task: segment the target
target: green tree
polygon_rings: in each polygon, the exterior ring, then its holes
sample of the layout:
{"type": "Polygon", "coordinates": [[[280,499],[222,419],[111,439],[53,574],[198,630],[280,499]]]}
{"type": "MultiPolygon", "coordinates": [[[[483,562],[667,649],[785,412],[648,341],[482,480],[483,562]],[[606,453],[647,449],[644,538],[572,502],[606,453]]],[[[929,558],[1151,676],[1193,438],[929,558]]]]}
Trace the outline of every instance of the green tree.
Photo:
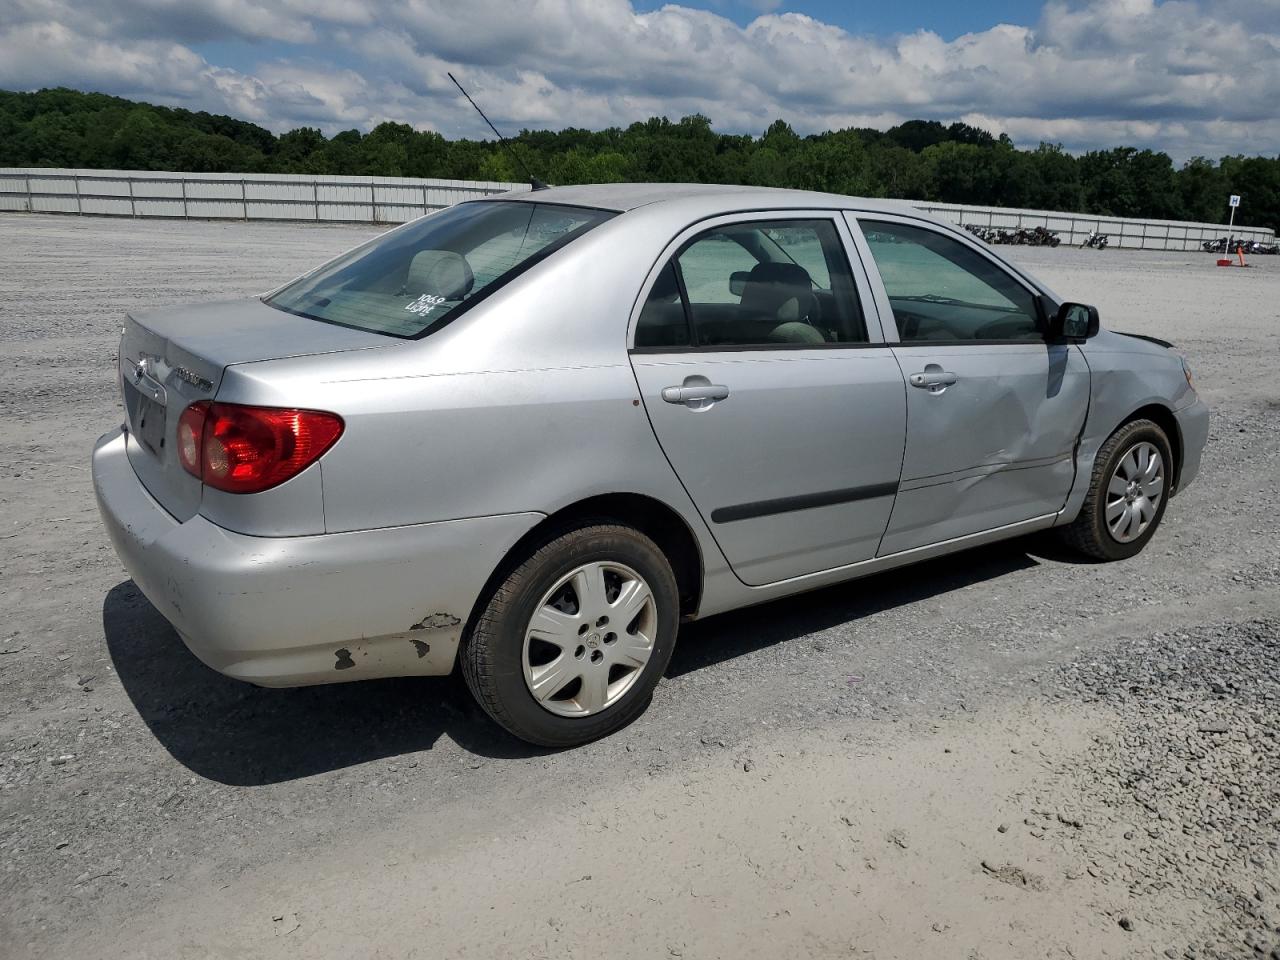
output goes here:
{"type": "Polygon", "coordinates": [[[1025,205],[1037,209],[1071,211],[1080,211],[1084,209],[1084,192],[1076,159],[1065,151],[1061,145],[1041,142],[1036,149],[1025,154],[1030,173],[1029,196],[1025,205]]]}
{"type": "MultiPolygon", "coordinates": [[[[1126,146],[1092,151],[1077,158],[1052,143],[1018,151],[1009,137],[964,124],[913,119],[884,131],[861,127],[800,137],[784,119],[775,120],[760,136],[716,133],[708,117],[696,114],[675,121],[659,116],[624,127],[522,131],[510,144],[535,175],[551,183],[630,181],[690,181],[788,186],[850,194],[1105,213],[1123,216],[1225,221],[1227,194],[1242,194],[1241,224],[1280,225],[1280,157],[1195,158],[1175,171],[1167,154],[1126,146]]],[[[327,137],[320,130],[304,127],[276,136],[263,127],[227,116],[156,106],[100,94],[56,88],[24,93],[0,91],[0,165],[209,171],[268,171],[518,181],[526,178],[525,168],[494,141],[455,139],[397,122],[379,123],[367,135],[353,129],[327,137]]]]}
{"type": "MultiPolygon", "coordinates": [[[[799,138],[791,127],[783,119],[778,119],[769,126],[761,138],[760,145],[762,149],[772,149],[780,155],[784,155],[798,148],[801,142],[799,138]]],[[[711,129],[707,121],[707,130],[711,129]]]]}
{"type": "Polygon", "coordinates": [[[326,141],[320,130],[303,126],[287,132],[279,137],[275,148],[273,168],[278,172],[286,172],[301,173],[310,171],[308,164],[313,154],[323,149],[326,141]]]}
{"type": "Polygon", "coordinates": [[[504,150],[497,150],[488,154],[480,164],[476,179],[487,181],[510,182],[516,182],[523,179],[523,173],[517,166],[510,154],[504,150]]]}
{"type": "MultiPolygon", "coordinates": [[[[1236,219],[1238,223],[1262,223],[1275,226],[1280,223],[1280,157],[1275,158],[1234,156],[1222,158],[1220,167],[1228,193],[1241,195],[1241,206],[1236,219]]],[[[1225,197],[1220,200],[1220,217],[1225,218],[1225,197]]]]}
{"type": "Polygon", "coordinates": [[[889,141],[914,152],[920,152],[929,147],[956,139],[962,142],[968,142],[951,136],[943,125],[936,121],[910,120],[889,129],[884,135],[889,141]]]}
{"type": "Polygon", "coordinates": [[[1167,154],[1125,147],[1087,153],[1080,159],[1080,169],[1085,188],[1085,203],[1090,211],[1122,217],[1147,217],[1168,218],[1177,214],[1175,177],[1171,159],[1167,154]]]}
{"type": "Polygon", "coordinates": [[[856,196],[872,192],[873,183],[869,159],[860,139],[849,130],[838,133],[808,139],[795,149],[789,161],[789,185],[800,188],[856,196]]]}
{"type": "Polygon", "coordinates": [[[407,170],[408,174],[415,177],[440,177],[444,176],[440,171],[444,166],[448,153],[449,145],[443,136],[434,131],[421,131],[416,133],[408,145],[407,170]]]}
{"type": "Polygon", "coordinates": [[[1181,219],[1209,222],[1217,221],[1226,207],[1228,191],[1222,172],[1212,161],[1202,157],[1195,157],[1186,163],[1176,176],[1181,219]]]}
{"type": "Polygon", "coordinates": [[[868,147],[868,156],[875,196],[908,199],[925,199],[936,198],[928,162],[919,154],[886,141],[880,141],[868,147]]]}

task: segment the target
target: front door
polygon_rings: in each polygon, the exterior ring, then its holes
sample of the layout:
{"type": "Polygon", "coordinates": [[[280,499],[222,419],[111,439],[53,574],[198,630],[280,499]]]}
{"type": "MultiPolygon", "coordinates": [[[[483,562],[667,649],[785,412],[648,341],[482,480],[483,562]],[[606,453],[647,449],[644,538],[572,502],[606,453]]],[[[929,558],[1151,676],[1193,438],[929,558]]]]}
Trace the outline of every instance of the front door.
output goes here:
{"type": "Polygon", "coordinates": [[[879,274],[871,277],[896,357],[907,380],[907,440],[900,489],[879,555],[885,555],[1054,514],[1064,506],[1075,476],[1074,449],[1089,406],[1089,370],[1077,346],[1046,343],[1036,291],[970,242],[918,221],[876,215],[859,217],[858,249],[867,251],[879,274]]]}
{"type": "Polygon", "coordinates": [[[871,302],[864,275],[854,273],[846,254],[847,228],[839,217],[817,212],[772,219],[724,218],[680,237],[653,278],[635,323],[631,360],[647,411],[662,448],[737,575],[748,585],[762,585],[872,558],[890,517],[901,466],[905,423],[904,383],[891,350],[882,343],[877,320],[864,318],[862,304],[871,302]]]}

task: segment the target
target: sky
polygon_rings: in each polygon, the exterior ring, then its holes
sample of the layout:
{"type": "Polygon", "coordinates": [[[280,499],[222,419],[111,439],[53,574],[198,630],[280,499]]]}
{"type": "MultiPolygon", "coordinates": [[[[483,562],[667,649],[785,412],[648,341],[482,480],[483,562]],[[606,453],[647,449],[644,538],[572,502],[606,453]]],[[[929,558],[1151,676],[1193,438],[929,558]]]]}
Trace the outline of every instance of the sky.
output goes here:
{"type": "Polygon", "coordinates": [[[758,134],[780,116],[802,134],[852,126],[887,127],[907,119],[957,120],[1009,135],[1022,147],[1049,140],[1076,151],[1127,144],[1164,150],[1180,161],[1199,155],[1280,154],[1280,0],[932,0],[690,0],[668,4],[630,0],[172,0],[0,0],[0,89],[26,90],[59,85],[236,116],[281,132],[305,124],[331,133],[395,120],[455,137],[488,133],[445,75],[452,70],[501,129],[621,126],[653,116],[707,115],[717,131],[758,134]]]}

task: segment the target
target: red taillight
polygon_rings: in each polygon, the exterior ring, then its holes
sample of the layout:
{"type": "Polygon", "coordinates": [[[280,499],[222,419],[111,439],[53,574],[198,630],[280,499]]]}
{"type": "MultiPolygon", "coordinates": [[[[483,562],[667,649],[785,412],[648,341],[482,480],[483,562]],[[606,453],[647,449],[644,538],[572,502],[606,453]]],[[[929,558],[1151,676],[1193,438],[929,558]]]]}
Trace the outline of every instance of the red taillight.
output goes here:
{"type": "Polygon", "coordinates": [[[210,405],[210,401],[201,401],[188,406],[182,413],[179,421],[177,433],[177,447],[181,464],[190,473],[198,477],[201,476],[201,453],[204,425],[210,405]]]}
{"type": "Polygon", "coordinates": [[[188,407],[180,417],[178,429],[178,451],[182,466],[209,486],[229,493],[255,493],[279,485],[302,471],[330,448],[342,433],[345,424],[336,414],[318,411],[252,406],[202,401],[188,407]]]}

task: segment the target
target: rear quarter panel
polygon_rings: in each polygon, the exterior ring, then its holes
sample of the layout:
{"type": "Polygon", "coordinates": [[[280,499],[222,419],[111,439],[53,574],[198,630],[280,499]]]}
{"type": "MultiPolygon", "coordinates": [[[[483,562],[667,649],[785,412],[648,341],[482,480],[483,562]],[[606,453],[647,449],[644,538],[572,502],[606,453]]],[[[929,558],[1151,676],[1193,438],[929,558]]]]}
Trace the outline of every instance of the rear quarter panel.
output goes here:
{"type": "Polygon", "coordinates": [[[451,324],[419,341],[403,341],[387,349],[230,366],[219,393],[219,400],[318,408],[339,413],[347,423],[343,436],[321,461],[325,530],[330,533],[530,511],[549,514],[590,496],[630,492],[658,499],[680,513],[699,541],[707,574],[725,564],[655,438],[640,397],[626,349],[627,321],[642,281],[660,247],[611,221],[507,285],[451,324]]]}

